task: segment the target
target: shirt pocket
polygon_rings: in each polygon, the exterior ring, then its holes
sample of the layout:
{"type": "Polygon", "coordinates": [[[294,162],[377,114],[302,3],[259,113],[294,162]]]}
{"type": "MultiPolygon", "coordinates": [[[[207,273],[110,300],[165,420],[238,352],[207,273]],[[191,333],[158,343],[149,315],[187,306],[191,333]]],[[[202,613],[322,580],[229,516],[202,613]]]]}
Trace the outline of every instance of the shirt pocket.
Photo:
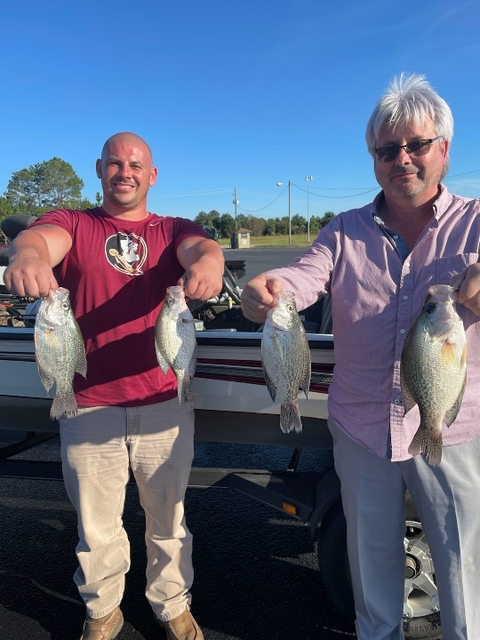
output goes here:
{"type": "Polygon", "coordinates": [[[435,281],[431,284],[450,284],[451,278],[465,269],[470,265],[479,262],[479,253],[463,253],[457,255],[440,258],[433,262],[434,270],[433,270],[435,281]]]}

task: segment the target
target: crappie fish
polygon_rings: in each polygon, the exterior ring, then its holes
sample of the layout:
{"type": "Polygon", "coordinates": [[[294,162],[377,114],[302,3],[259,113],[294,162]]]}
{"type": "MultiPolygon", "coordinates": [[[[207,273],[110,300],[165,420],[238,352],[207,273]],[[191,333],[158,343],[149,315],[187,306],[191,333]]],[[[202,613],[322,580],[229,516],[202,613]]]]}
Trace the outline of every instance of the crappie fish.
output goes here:
{"type": "Polygon", "coordinates": [[[186,303],[183,286],[175,285],[167,288],[164,303],[157,319],[155,327],[155,347],[157,360],[162,371],[165,375],[171,366],[177,379],[179,403],[194,402],[194,394],[192,380],[195,374],[197,347],[194,319],[186,303]]]}
{"type": "Polygon", "coordinates": [[[409,448],[409,453],[413,456],[422,453],[429,465],[436,466],[442,461],[442,424],[451,425],[459,412],[466,384],[466,335],[462,321],[455,309],[456,291],[448,285],[432,285],[429,289],[420,314],[407,335],[401,358],[401,384],[405,413],[418,403],[420,414],[420,425],[409,448]]]}
{"type": "Polygon", "coordinates": [[[311,362],[308,341],[300,318],[297,312],[293,293],[284,291],[273,295],[277,305],[269,310],[263,330],[261,345],[261,350],[263,369],[269,393],[273,401],[281,402],[280,421],[281,430],[286,433],[293,431],[301,432],[302,424],[298,404],[298,395],[299,389],[303,390],[307,398],[310,383],[311,371],[311,362]]]}
{"type": "Polygon", "coordinates": [[[47,392],[56,383],[56,392],[52,404],[50,414],[52,419],[59,418],[64,415],[71,416],[76,415],[78,409],[73,389],[73,380],[76,372],[86,378],[87,368],[84,341],[79,327],[71,309],[68,290],[60,287],[55,290],[51,290],[47,296],[41,300],[36,316],[34,331],[35,357],[40,378],[47,392]]]}

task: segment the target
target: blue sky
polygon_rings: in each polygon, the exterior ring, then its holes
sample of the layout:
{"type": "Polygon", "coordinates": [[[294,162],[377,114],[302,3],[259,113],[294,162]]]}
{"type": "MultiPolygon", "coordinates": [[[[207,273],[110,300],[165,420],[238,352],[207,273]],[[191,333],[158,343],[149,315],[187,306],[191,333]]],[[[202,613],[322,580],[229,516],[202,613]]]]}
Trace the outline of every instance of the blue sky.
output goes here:
{"type": "Polygon", "coordinates": [[[364,205],[374,197],[377,187],[364,140],[365,125],[379,96],[393,76],[403,71],[424,74],[451,106],[455,119],[450,172],[445,182],[451,190],[462,195],[480,197],[480,28],[479,0],[450,0],[358,1],[335,0],[143,0],[51,1],[9,0],[0,7],[1,95],[2,153],[0,157],[0,193],[4,192],[12,172],[56,156],[70,162],[85,184],[83,195],[93,200],[100,186],[93,167],[105,139],[117,131],[129,130],[143,136],[152,148],[160,179],[149,195],[149,209],[160,214],[194,218],[201,210],[234,214],[232,191],[237,188],[238,211],[267,218],[287,215],[287,190],[275,184],[292,182],[292,211],[306,216],[307,198],[305,176],[310,176],[310,216],[364,205]]]}

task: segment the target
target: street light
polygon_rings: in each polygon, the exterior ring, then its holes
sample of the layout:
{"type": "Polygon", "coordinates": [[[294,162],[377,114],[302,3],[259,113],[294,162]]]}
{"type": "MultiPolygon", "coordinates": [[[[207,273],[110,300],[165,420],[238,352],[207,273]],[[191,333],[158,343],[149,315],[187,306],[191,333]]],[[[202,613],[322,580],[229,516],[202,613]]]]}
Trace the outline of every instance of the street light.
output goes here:
{"type": "MultiPolygon", "coordinates": [[[[289,245],[293,244],[292,243],[291,224],[291,181],[288,181],[288,207],[289,229],[289,245]]],[[[279,186],[283,186],[284,182],[277,182],[276,185],[279,186]]]]}
{"type": "Polygon", "coordinates": [[[307,183],[307,241],[310,242],[310,225],[309,204],[309,182],[313,180],[313,176],[308,176],[304,178],[307,183]]]}

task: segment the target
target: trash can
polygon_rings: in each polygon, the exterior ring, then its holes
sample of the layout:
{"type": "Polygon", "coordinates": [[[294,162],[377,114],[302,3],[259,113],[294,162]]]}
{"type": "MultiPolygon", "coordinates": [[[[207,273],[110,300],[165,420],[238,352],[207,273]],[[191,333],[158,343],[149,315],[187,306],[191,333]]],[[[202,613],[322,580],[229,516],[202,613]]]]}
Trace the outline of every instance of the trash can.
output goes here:
{"type": "Polygon", "coordinates": [[[238,249],[238,233],[234,232],[231,236],[231,248],[234,249],[238,249]]]}

